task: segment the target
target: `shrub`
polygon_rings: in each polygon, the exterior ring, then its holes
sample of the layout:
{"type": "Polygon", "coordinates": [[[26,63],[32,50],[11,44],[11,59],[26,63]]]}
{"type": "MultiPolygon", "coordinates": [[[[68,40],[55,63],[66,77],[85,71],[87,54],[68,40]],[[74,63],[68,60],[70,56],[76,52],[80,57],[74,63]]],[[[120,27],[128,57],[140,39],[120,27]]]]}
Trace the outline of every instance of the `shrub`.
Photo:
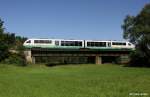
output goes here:
{"type": "Polygon", "coordinates": [[[60,65],[64,65],[62,63],[58,62],[51,62],[44,64],[49,67],[60,65]]]}
{"type": "Polygon", "coordinates": [[[141,52],[137,50],[136,50],[130,54],[130,60],[131,58],[129,65],[129,66],[140,67],[150,67],[149,60],[150,59],[141,52]]]}
{"type": "Polygon", "coordinates": [[[14,64],[18,66],[26,66],[27,65],[24,57],[20,55],[16,54],[11,54],[10,56],[3,61],[2,62],[2,63],[7,64],[14,64]]]}

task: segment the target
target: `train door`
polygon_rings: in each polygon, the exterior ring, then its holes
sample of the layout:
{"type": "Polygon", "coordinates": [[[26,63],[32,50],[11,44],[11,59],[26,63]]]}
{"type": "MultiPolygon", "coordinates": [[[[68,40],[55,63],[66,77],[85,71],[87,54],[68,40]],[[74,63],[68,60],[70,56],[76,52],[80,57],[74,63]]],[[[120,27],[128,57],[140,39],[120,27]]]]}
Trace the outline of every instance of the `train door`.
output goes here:
{"type": "Polygon", "coordinates": [[[57,39],[55,42],[55,46],[59,46],[59,41],[57,39]]]}
{"type": "Polygon", "coordinates": [[[108,42],[108,47],[111,47],[111,42],[108,42]]]}

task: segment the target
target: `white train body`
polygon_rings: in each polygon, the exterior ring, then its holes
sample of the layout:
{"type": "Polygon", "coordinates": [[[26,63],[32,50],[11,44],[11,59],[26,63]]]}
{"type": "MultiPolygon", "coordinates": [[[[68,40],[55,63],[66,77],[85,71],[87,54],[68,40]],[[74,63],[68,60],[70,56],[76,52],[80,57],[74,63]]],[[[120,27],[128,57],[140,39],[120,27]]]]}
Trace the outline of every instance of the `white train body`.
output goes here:
{"type": "Polygon", "coordinates": [[[23,45],[27,48],[73,48],[71,49],[79,48],[83,48],[98,49],[133,49],[136,47],[133,44],[127,41],[102,41],[86,40],[73,40],[57,39],[29,39],[25,41],[23,45]]]}

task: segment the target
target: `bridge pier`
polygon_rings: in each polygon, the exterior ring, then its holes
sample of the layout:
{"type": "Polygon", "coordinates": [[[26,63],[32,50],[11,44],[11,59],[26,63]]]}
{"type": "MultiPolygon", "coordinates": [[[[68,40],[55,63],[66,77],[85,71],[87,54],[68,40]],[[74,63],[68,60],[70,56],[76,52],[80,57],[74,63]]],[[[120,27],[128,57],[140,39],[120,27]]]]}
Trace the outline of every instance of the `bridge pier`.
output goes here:
{"type": "Polygon", "coordinates": [[[95,64],[102,64],[102,60],[101,56],[97,55],[96,54],[95,60],[95,64]]]}
{"type": "Polygon", "coordinates": [[[33,63],[32,54],[32,53],[30,49],[24,51],[25,58],[28,64],[29,63],[33,63]]]}
{"type": "Polygon", "coordinates": [[[32,63],[35,64],[36,62],[35,61],[35,57],[34,56],[30,57],[32,58],[32,63]]]}

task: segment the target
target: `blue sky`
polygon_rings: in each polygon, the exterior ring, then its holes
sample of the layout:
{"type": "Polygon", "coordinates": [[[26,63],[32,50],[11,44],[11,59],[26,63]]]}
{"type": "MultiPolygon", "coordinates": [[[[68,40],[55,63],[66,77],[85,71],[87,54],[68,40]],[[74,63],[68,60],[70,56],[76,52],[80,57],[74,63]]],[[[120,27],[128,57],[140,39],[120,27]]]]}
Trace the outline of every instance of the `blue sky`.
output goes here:
{"type": "Polygon", "coordinates": [[[83,39],[104,40],[122,40],[122,34],[123,32],[121,28],[121,24],[123,24],[123,20],[127,14],[134,15],[135,15],[142,9],[145,4],[149,2],[149,0],[0,0],[0,15],[1,19],[5,22],[4,26],[6,29],[6,31],[16,33],[16,35],[19,35],[24,36],[30,38],[56,38],[63,39],[61,38],[68,39],[83,39]]]}

